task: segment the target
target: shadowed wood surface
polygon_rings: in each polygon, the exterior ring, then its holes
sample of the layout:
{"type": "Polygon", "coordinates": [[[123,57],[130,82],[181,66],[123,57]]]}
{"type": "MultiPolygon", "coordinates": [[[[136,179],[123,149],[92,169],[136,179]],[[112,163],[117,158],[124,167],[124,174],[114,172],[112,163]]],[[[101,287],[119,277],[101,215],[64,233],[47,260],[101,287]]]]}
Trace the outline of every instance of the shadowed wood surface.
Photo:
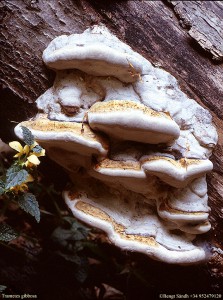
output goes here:
{"type": "MultiPolygon", "coordinates": [[[[198,267],[187,268],[176,266],[170,266],[150,261],[148,265],[154,273],[154,288],[173,291],[176,286],[185,293],[194,289],[198,292],[219,292],[223,290],[223,244],[222,240],[223,232],[223,151],[222,147],[223,117],[223,89],[222,42],[223,23],[217,21],[223,17],[223,7],[220,1],[115,1],[80,0],[76,1],[68,0],[40,1],[20,0],[5,0],[0,3],[1,15],[1,66],[0,75],[2,88],[0,106],[0,137],[6,141],[12,140],[14,123],[33,116],[36,112],[34,100],[51,86],[54,76],[53,72],[47,70],[42,61],[42,52],[53,38],[63,34],[80,33],[90,26],[101,23],[106,25],[119,38],[149,60],[156,66],[163,68],[177,78],[182,89],[188,96],[194,99],[211,112],[219,134],[219,142],[213,154],[214,171],[208,175],[209,197],[209,204],[212,210],[211,215],[212,231],[205,236],[214,246],[214,253],[208,264],[198,267]],[[205,29],[200,17],[210,30],[205,29]],[[210,21],[208,25],[206,19],[210,21]],[[168,277],[170,271],[172,275],[168,277]]],[[[139,260],[148,259],[140,256],[139,260]]]]}

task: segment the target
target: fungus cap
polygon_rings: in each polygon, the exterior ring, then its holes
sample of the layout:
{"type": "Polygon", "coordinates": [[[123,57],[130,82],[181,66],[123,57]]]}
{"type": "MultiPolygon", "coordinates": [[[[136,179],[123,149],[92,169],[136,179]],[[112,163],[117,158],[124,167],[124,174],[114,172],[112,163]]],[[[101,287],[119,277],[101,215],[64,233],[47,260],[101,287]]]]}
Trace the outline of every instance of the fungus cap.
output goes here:
{"type": "Polygon", "coordinates": [[[208,217],[208,213],[206,212],[201,211],[196,212],[192,211],[189,212],[173,208],[169,205],[168,201],[164,201],[159,205],[157,210],[159,215],[162,219],[164,219],[179,223],[184,223],[188,222],[196,224],[197,223],[207,221],[208,217]]]}
{"type": "Polygon", "coordinates": [[[15,132],[21,139],[23,138],[21,126],[29,128],[37,141],[41,144],[54,146],[56,145],[62,149],[65,149],[69,151],[73,151],[85,156],[99,155],[97,156],[102,157],[107,156],[108,146],[108,141],[103,137],[99,134],[95,133],[91,130],[87,124],[84,124],[72,122],[64,122],[52,121],[47,119],[43,117],[36,118],[38,119],[23,122],[16,126],[15,132]]]}
{"type": "Polygon", "coordinates": [[[96,103],[92,106],[88,112],[88,120],[90,127],[94,130],[105,132],[113,137],[121,139],[153,144],[166,143],[171,142],[179,136],[180,130],[178,126],[167,113],[157,112],[141,104],[132,101],[122,100],[113,100],[111,101],[96,103]]]}
{"type": "Polygon", "coordinates": [[[157,176],[164,182],[174,187],[180,188],[185,186],[194,179],[200,177],[208,172],[212,171],[213,166],[212,162],[208,159],[204,160],[196,159],[181,158],[181,159],[177,161],[171,158],[162,156],[144,156],[141,160],[142,167],[146,173],[157,176]]]}
{"type": "Polygon", "coordinates": [[[157,183],[155,178],[152,176],[148,177],[145,173],[141,168],[140,163],[136,161],[117,161],[108,159],[104,159],[98,163],[92,166],[92,167],[88,172],[91,176],[109,184],[116,185],[120,185],[131,191],[143,194],[149,193],[151,198],[152,196],[155,199],[160,187],[157,183]]]}
{"type": "MultiPolygon", "coordinates": [[[[77,192],[71,192],[65,191],[64,196],[65,200],[75,217],[91,226],[94,226],[106,232],[110,241],[117,246],[124,250],[141,252],[155,259],[164,261],[168,263],[191,264],[204,261],[207,257],[207,254],[203,248],[196,246],[189,240],[186,237],[182,238],[167,231],[165,229],[156,218],[149,220],[149,216],[147,216],[147,234],[143,236],[140,232],[144,231],[140,222],[137,227],[137,232],[130,234],[124,224],[128,218],[128,222],[133,223],[136,219],[145,218],[145,216],[131,214],[131,209],[124,211],[121,206],[117,206],[115,213],[111,206],[109,208],[109,201],[105,207],[103,198],[98,199],[92,197],[88,197],[85,193],[77,192]],[[157,228],[155,236],[150,234],[149,229],[150,222],[155,222],[157,228]]],[[[113,202],[117,202],[114,198],[113,202]]]]}
{"type": "Polygon", "coordinates": [[[120,51],[120,50],[100,42],[96,42],[89,44],[86,39],[83,44],[79,40],[79,35],[72,35],[69,37],[63,36],[65,38],[52,41],[43,53],[43,60],[48,67],[59,70],[68,69],[77,69],[96,76],[115,76],[123,82],[133,82],[137,80],[143,69],[141,62],[134,58],[130,54],[120,51]]]}
{"type": "Polygon", "coordinates": [[[180,231],[181,230],[187,233],[192,234],[203,234],[207,232],[211,229],[211,225],[209,221],[206,221],[200,224],[198,224],[192,225],[193,224],[188,225],[184,225],[180,227],[180,231]]]}

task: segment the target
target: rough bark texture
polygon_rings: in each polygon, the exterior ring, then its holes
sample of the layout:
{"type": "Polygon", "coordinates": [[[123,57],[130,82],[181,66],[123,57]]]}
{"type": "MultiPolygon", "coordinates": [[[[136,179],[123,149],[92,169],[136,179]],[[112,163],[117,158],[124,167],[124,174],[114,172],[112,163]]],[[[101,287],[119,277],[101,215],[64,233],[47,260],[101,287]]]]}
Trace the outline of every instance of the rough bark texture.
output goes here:
{"type": "Polygon", "coordinates": [[[155,282],[162,292],[162,285],[172,287],[177,286],[186,292],[199,284],[197,291],[219,292],[223,290],[223,258],[222,250],[223,222],[223,152],[222,146],[223,118],[223,78],[222,57],[223,5],[218,1],[160,1],[106,1],[80,0],[76,1],[68,0],[40,1],[22,0],[5,0],[0,3],[2,24],[1,33],[1,82],[3,89],[0,105],[1,139],[10,140],[14,124],[9,121],[20,121],[32,116],[35,112],[34,100],[52,84],[53,74],[46,69],[42,62],[41,55],[43,50],[54,37],[64,34],[79,33],[88,27],[102,22],[122,40],[157,66],[162,67],[177,78],[183,90],[189,97],[193,98],[211,112],[219,134],[219,142],[213,154],[214,170],[208,177],[209,193],[209,203],[211,207],[211,222],[214,229],[206,236],[217,249],[209,263],[202,267],[202,277],[199,282],[195,275],[200,276],[201,269],[165,266],[151,262],[151,268],[154,272],[155,282]],[[169,272],[175,272],[173,276],[168,276],[169,272]],[[209,52],[216,60],[211,60],[209,52]],[[190,273],[194,282],[190,283],[190,273]],[[160,275],[165,267],[164,275],[160,275]],[[181,280],[184,275],[185,280],[181,280]]]}
{"type": "Polygon", "coordinates": [[[219,1],[189,1],[187,3],[180,1],[168,1],[173,5],[175,13],[179,17],[181,25],[188,30],[188,34],[205,50],[211,53],[214,60],[223,62],[223,20],[223,3],[219,1]]]}

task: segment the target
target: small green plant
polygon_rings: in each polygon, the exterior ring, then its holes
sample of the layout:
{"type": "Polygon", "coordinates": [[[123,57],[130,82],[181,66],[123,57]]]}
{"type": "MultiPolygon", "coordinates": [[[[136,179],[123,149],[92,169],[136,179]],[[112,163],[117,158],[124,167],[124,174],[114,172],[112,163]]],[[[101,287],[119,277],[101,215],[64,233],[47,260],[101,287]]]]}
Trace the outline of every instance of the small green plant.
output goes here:
{"type": "MultiPolygon", "coordinates": [[[[30,130],[26,127],[22,127],[23,135],[23,139],[25,143],[24,147],[17,141],[10,142],[9,146],[18,152],[14,156],[15,160],[14,161],[9,168],[1,168],[0,181],[0,200],[4,201],[3,209],[0,213],[0,216],[4,214],[6,208],[10,201],[16,202],[21,209],[33,216],[38,223],[40,220],[40,212],[38,203],[34,194],[29,191],[29,184],[38,180],[37,167],[40,163],[39,157],[45,155],[45,150],[35,141],[33,136],[30,130]]],[[[14,229],[5,223],[0,223],[0,241],[9,241],[16,238],[18,235],[14,229]]]]}
{"type": "Polygon", "coordinates": [[[52,241],[56,244],[59,250],[57,250],[57,254],[72,265],[74,272],[74,276],[79,283],[83,283],[86,279],[88,275],[89,265],[87,257],[82,253],[90,231],[87,227],[81,224],[75,219],[67,216],[68,217],[63,217],[61,225],[56,228],[53,232],[51,237],[52,241]]]}

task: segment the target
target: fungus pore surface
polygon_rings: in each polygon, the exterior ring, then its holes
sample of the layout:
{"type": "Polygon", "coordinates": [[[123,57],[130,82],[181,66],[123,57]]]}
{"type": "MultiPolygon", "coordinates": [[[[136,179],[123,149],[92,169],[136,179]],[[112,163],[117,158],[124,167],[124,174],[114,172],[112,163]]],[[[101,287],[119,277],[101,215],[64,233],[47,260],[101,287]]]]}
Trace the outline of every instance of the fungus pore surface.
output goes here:
{"type": "Polygon", "coordinates": [[[217,134],[209,112],[181,91],[175,78],[165,71],[154,66],[147,60],[113,35],[103,26],[94,26],[81,34],[65,35],[55,38],[44,51],[43,58],[46,65],[56,71],[56,78],[53,86],[37,99],[38,113],[35,119],[23,122],[16,126],[15,132],[22,139],[21,126],[26,126],[31,130],[35,138],[47,151],[48,156],[62,166],[69,172],[73,187],[64,192],[64,198],[75,217],[91,226],[97,227],[106,232],[111,242],[124,250],[141,252],[154,259],[177,264],[192,264],[206,260],[208,255],[201,235],[210,229],[206,174],[212,170],[212,164],[209,158],[217,141],[217,134]]]}

